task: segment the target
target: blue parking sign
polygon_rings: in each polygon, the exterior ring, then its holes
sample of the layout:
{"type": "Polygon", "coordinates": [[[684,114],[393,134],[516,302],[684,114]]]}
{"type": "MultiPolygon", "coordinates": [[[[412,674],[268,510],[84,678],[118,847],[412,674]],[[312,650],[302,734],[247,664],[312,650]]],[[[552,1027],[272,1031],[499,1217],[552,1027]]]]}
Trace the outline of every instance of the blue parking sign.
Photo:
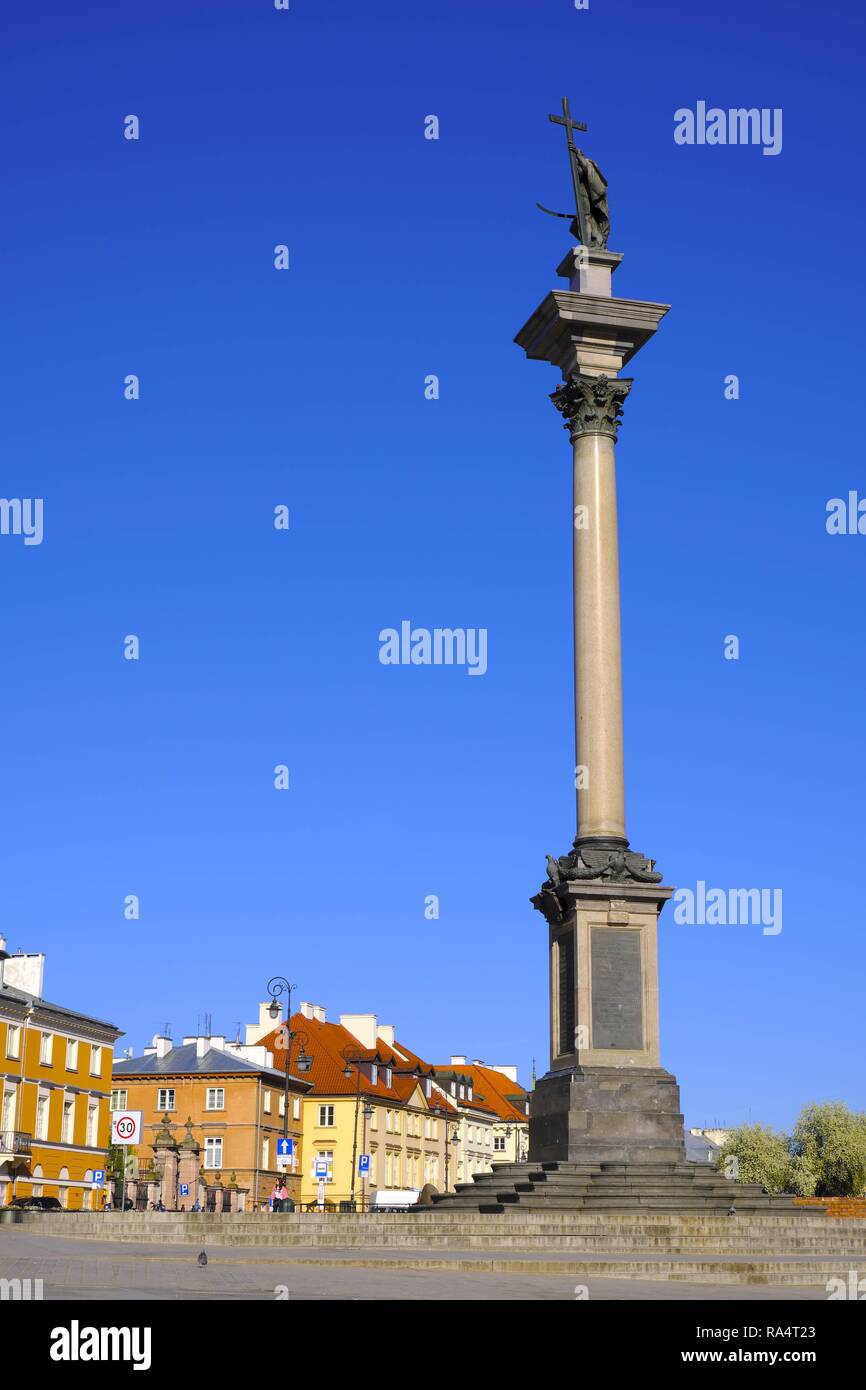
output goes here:
{"type": "Polygon", "coordinates": [[[359,1175],[364,1176],[369,1175],[370,1169],[370,1154],[360,1154],[359,1157],[358,1167],[359,1175]]]}
{"type": "Polygon", "coordinates": [[[179,1190],[180,1196],[185,1197],[189,1195],[189,1184],[185,1183],[179,1184],[179,1190]]]}
{"type": "Polygon", "coordinates": [[[105,1175],[105,1170],[98,1169],[93,1171],[93,1185],[96,1187],[101,1187],[104,1185],[105,1175]]]}

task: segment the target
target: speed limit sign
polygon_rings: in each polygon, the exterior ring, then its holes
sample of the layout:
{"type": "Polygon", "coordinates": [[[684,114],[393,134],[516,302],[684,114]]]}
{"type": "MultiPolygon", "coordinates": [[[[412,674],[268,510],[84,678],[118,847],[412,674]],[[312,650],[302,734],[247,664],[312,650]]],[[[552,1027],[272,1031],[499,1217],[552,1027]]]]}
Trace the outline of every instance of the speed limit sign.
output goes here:
{"type": "Polygon", "coordinates": [[[133,1145],[139,1143],[141,1138],[142,1118],[142,1111],[124,1111],[115,1113],[112,1117],[112,1143],[126,1145],[133,1145]]]}

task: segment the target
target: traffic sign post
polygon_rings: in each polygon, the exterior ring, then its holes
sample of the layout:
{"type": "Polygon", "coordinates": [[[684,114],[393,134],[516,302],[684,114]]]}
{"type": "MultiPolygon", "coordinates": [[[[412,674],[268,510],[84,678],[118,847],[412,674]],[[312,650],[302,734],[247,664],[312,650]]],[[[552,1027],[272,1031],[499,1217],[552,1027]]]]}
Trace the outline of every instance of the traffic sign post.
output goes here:
{"type": "MultiPolygon", "coordinates": [[[[142,1130],[142,1111],[116,1111],[112,1117],[112,1143],[120,1147],[135,1145],[140,1142],[142,1130]]],[[[123,1153],[123,1174],[121,1192],[121,1211],[125,1212],[126,1188],[126,1157],[123,1153]]]]}

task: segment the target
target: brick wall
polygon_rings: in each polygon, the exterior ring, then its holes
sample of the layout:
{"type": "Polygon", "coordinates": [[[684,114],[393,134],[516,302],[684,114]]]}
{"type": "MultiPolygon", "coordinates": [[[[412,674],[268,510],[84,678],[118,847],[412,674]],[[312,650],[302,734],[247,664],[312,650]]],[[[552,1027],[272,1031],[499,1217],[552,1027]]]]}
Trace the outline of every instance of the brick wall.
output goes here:
{"type": "Polygon", "coordinates": [[[822,1208],[832,1217],[847,1217],[866,1218],[866,1197],[795,1197],[795,1205],[822,1208]]]}

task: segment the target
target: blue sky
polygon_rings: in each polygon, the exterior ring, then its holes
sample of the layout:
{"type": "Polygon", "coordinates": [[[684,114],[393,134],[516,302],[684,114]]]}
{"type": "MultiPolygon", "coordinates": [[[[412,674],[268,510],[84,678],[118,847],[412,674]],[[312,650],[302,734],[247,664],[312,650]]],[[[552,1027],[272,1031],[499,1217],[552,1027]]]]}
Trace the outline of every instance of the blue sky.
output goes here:
{"type": "Polygon", "coordinates": [[[566,206],[569,184],[559,132],[546,122],[565,92],[591,130],[582,140],[609,178],[618,294],[674,306],[639,358],[618,448],[629,836],[674,885],[782,888],[784,929],[660,925],[663,1062],[678,1075],[689,1122],[791,1121],[802,1102],[835,1097],[866,1108],[862,1052],[864,936],[858,872],[862,857],[864,536],[827,536],[826,501],[866,487],[857,417],[863,300],[862,11],[851,5],[734,1],[722,8],[616,0],[467,3],[240,3],[69,6],[52,0],[6,18],[2,246],[5,316],[0,496],[44,498],[44,543],[0,535],[2,702],[0,925],[13,948],[47,951],[46,996],[118,1021],[135,1049],[168,1020],[179,1037],[209,1011],[219,1031],[252,1018],[269,976],[281,972],[332,1013],[372,1010],[431,1061],[455,1053],[546,1069],[546,927],[530,906],[549,852],[564,853],[573,838],[568,441],[548,400],[555,370],[526,360],[511,340],[555,281],[568,233],[533,205],[566,206]],[[488,671],[380,665],[377,634],[402,622],[488,629],[488,671]],[[674,111],[697,104],[783,109],[783,150],[675,145],[674,111]],[[122,659],[127,633],[141,637],[141,660],[122,659]],[[140,375],[141,400],[123,400],[126,374],[140,375]],[[290,246],[291,270],[273,269],[275,244],[290,246]],[[124,920],[125,895],[140,896],[140,921],[124,920]],[[140,141],[122,138],[128,113],[141,118],[140,141]],[[278,503],[291,508],[288,533],[271,524],[278,503]],[[739,662],[722,657],[729,633],[741,638],[739,662]],[[290,790],[273,789],[278,763],[290,767],[290,790]],[[439,116],[440,140],[423,139],[426,115],[439,116]],[[427,374],[440,377],[440,400],[424,400],[427,374]],[[740,400],[724,399],[729,373],[740,376],[740,400]],[[440,920],[424,919],[428,894],[440,897],[440,920]]]}

